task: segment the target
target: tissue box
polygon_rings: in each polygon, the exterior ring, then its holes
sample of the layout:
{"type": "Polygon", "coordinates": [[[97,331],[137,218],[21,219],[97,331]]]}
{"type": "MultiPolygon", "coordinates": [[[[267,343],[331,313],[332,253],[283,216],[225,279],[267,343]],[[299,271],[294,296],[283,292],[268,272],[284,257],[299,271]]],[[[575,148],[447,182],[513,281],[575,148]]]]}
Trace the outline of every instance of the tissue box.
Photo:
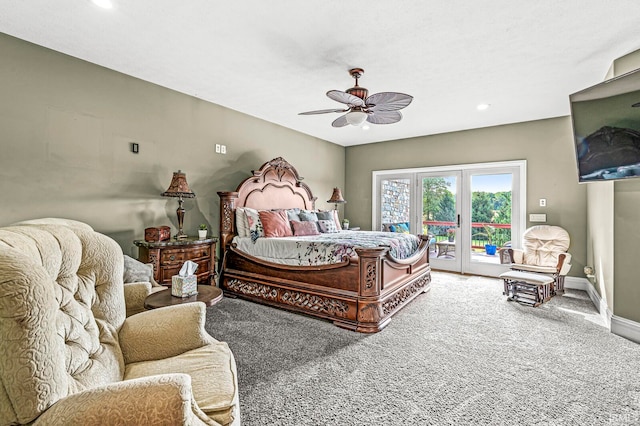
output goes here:
{"type": "Polygon", "coordinates": [[[175,275],[172,278],[171,295],[178,297],[188,297],[194,295],[198,293],[197,288],[197,279],[196,275],[189,275],[185,276],[175,275]]]}

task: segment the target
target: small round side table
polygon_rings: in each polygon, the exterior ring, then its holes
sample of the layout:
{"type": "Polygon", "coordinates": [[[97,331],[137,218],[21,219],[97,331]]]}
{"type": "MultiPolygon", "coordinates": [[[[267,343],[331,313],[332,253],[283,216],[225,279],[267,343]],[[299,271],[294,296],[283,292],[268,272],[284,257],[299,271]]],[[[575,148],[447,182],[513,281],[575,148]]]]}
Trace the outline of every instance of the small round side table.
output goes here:
{"type": "Polygon", "coordinates": [[[177,297],[172,295],[170,289],[160,291],[147,296],[144,302],[144,307],[147,309],[151,309],[199,301],[205,303],[206,306],[212,306],[220,301],[223,297],[223,293],[221,289],[215,286],[205,285],[198,285],[198,294],[188,297],[177,297]]]}

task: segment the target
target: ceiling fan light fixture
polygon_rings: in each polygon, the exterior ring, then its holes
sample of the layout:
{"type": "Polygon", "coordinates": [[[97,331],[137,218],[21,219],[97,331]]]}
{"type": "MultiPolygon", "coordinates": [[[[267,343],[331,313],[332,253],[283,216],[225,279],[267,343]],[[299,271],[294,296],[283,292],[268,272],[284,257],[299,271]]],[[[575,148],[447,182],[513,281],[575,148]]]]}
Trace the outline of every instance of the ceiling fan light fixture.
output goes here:
{"type": "Polygon", "coordinates": [[[347,112],[330,123],[332,127],[339,128],[350,125],[360,127],[366,130],[362,124],[366,121],[371,124],[389,124],[396,123],[402,119],[402,115],[399,111],[409,105],[414,97],[403,93],[393,92],[381,92],[368,96],[368,90],[358,85],[358,80],[364,72],[360,67],[349,70],[351,75],[355,80],[355,86],[345,91],[337,90],[331,90],[326,93],[327,97],[345,105],[348,109],[329,109],[310,111],[299,113],[299,115],[310,115],[340,112],[347,112]]]}
{"type": "Polygon", "coordinates": [[[345,117],[348,123],[354,126],[359,126],[365,121],[367,117],[367,113],[366,113],[362,111],[351,111],[347,113],[345,117]]]}

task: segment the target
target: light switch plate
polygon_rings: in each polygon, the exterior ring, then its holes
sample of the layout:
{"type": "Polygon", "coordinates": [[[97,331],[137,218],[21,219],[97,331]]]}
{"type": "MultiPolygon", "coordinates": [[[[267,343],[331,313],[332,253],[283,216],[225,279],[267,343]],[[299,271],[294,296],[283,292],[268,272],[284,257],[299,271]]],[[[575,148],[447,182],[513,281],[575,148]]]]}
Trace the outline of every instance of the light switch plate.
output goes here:
{"type": "Polygon", "coordinates": [[[545,222],[547,221],[546,216],[546,214],[530,214],[529,217],[529,221],[532,222],[545,222]]]}

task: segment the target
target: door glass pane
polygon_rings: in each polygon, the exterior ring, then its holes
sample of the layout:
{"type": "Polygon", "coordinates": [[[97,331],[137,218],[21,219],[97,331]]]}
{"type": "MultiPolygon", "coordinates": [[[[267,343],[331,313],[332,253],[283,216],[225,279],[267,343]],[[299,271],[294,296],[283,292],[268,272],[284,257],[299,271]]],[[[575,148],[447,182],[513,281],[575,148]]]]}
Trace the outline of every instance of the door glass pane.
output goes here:
{"type": "Polygon", "coordinates": [[[510,246],[511,240],[512,192],[512,183],[513,177],[511,173],[471,175],[471,262],[478,262],[499,264],[500,260],[497,252],[501,247],[510,246]]]}
{"type": "Polygon", "coordinates": [[[435,176],[422,178],[422,222],[423,226],[422,233],[433,235],[435,240],[430,246],[430,259],[438,260],[455,259],[456,255],[455,245],[456,243],[456,235],[458,231],[457,225],[456,192],[457,185],[455,176],[435,176]]]}
{"type": "Polygon", "coordinates": [[[381,218],[382,230],[389,230],[389,226],[395,226],[402,223],[406,224],[411,233],[414,231],[410,229],[410,200],[411,180],[408,178],[391,178],[381,180],[381,218]]]}

